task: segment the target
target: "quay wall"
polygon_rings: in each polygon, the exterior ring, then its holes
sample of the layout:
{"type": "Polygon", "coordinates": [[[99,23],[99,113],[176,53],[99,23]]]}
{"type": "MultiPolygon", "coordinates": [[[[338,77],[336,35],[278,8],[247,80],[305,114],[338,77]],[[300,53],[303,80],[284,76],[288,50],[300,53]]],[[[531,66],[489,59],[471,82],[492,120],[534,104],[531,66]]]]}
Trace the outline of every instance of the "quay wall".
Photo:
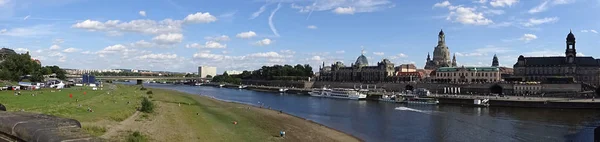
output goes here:
{"type": "Polygon", "coordinates": [[[283,87],[305,88],[312,88],[314,82],[302,81],[294,81],[276,80],[242,80],[242,84],[247,85],[255,85],[260,86],[260,85],[264,86],[283,87]]]}
{"type": "MultiPolygon", "coordinates": [[[[551,108],[574,109],[596,109],[600,108],[600,102],[579,102],[557,101],[544,100],[536,101],[514,100],[504,100],[490,99],[488,104],[492,107],[514,107],[537,108],[551,108]]],[[[460,105],[473,106],[474,99],[470,98],[460,98],[438,97],[431,97],[433,98],[437,98],[440,104],[449,104],[460,105]]]]}

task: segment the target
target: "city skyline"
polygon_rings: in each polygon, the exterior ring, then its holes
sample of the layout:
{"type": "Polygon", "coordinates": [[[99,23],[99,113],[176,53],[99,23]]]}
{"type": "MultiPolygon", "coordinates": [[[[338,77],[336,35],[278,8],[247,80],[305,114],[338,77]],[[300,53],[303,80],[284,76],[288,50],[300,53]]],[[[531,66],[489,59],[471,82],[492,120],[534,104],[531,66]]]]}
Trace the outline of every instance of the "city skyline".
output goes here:
{"type": "Polygon", "coordinates": [[[285,0],[279,1],[235,1],[233,5],[229,2],[215,1],[210,2],[162,0],[158,1],[133,0],[124,2],[112,0],[102,1],[79,1],[71,0],[56,2],[33,0],[1,0],[0,6],[0,46],[11,48],[20,53],[29,51],[33,58],[40,59],[43,65],[57,65],[65,68],[88,69],[102,69],[125,68],[182,72],[195,72],[200,65],[216,66],[218,74],[228,70],[255,70],[264,65],[285,64],[310,64],[316,72],[323,61],[328,65],[340,60],[348,65],[354,62],[364,47],[370,66],[386,58],[397,65],[413,63],[419,68],[424,68],[428,52],[432,54],[437,42],[437,35],[440,29],[444,29],[447,45],[452,55],[456,54],[458,66],[491,66],[493,55],[497,55],[500,66],[513,67],[519,55],[530,56],[564,56],[565,37],[571,29],[577,38],[578,56],[600,56],[594,49],[600,42],[599,21],[589,18],[600,11],[600,0],[541,0],[531,1],[507,0],[406,1],[376,0],[335,1],[331,0],[309,1],[285,0]]]}

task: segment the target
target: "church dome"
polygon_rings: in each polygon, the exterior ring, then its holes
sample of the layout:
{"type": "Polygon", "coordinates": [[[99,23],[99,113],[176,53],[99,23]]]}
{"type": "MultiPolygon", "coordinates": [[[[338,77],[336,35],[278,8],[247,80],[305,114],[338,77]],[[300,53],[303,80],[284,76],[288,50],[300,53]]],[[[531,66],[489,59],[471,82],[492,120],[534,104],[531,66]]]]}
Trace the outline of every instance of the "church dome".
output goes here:
{"type": "Polygon", "coordinates": [[[573,33],[571,32],[570,32],[567,37],[567,40],[575,40],[575,37],[573,33]]]}
{"type": "Polygon", "coordinates": [[[355,63],[355,65],[360,66],[368,66],[368,61],[366,56],[362,55],[360,55],[357,59],[355,63]]]}

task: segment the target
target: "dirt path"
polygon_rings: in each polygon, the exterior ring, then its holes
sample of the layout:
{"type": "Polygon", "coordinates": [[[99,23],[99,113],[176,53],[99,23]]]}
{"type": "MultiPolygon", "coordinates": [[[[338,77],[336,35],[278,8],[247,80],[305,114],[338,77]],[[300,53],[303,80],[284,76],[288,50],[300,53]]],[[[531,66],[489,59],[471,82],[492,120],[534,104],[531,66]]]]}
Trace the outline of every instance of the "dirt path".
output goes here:
{"type": "Polygon", "coordinates": [[[137,111],[135,113],[123,121],[122,121],[117,125],[114,126],[109,129],[101,136],[99,137],[107,139],[117,135],[119,134],[119,132],[124,130],[128,127],[125,126],[129,126],[133,124],[134,124],[135,120],[141,112],[137,111]]]}

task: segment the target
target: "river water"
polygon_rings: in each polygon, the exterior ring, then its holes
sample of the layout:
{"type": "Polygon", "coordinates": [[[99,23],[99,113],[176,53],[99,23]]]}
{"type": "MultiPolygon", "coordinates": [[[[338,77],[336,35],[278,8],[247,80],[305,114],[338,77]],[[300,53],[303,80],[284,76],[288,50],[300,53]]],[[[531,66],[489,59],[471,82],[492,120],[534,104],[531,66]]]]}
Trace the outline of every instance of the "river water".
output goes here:
{"type": "Polygon", "coordinates": [[[263,105],[331,127],[355,136],[366,141],[458,141],[463,142],[474,141],[478,142],[509,141],[593,141],[593,130],[600,125],[600,110],[552,109],[495,107],[484,108],[449,105],[428,106],[424,105],[412,105],[384,102],[371,101],[367,100],[363,101],[310,97],[306,95],[271,93],[247,90],[200,86],[171,85],[163,84],[145,84],[146,87],[169,89],[189,93],[215,97],[217,99],[254,105],[263,105]]]}

